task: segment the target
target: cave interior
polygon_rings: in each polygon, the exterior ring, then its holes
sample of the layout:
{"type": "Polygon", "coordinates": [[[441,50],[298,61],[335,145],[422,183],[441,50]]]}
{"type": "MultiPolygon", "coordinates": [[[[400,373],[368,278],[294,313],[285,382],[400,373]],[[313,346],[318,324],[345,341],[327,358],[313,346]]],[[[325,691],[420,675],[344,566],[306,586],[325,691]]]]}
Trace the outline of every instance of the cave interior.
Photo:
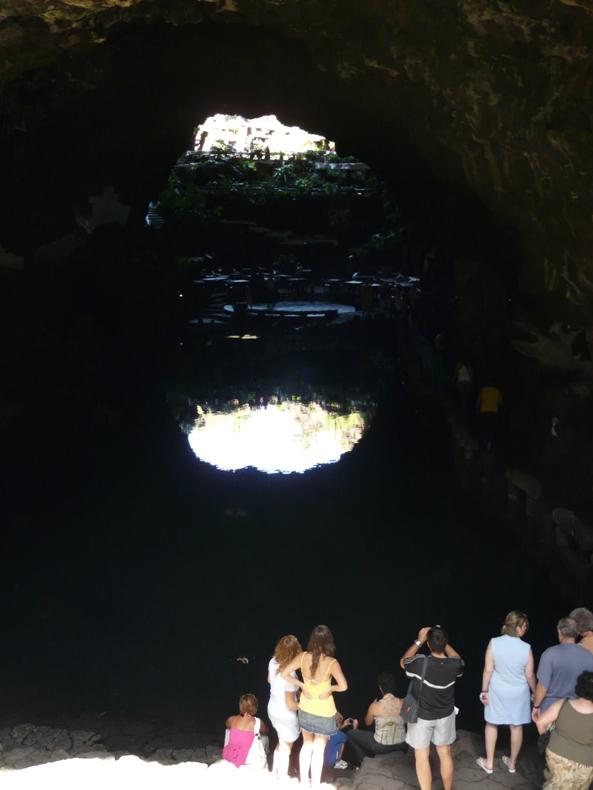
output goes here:
{"type": "MultiPolygon", "coordinates": [[[[461,472],[462,483],[434,473],[439,508],[465,497],[463,528],[449,518],[447,542],[469,534],[469,521],[479,517],[487,525],[470,539],[466,560],[497,535],[496,559],[505,563],[504,542],[510,533],[529,555],[517,593],[528,596],[542,624],[569,599],[591,594],[592,447],[591,324],[589,295],[590,192],[582,185],[591,166],[584,152],[591,138],[591,51],[582,32],[593,27],[587,3],[554,3],[544,15],[527,2],[506,3],[514,12],[474,20],[452,23],[449,12],[431,13],[427,3],[392,3],[383,30],[380,1],[359,13],[350,2],[333,25],[314,2],[301,22],[294,3],[265,3],[269,16],[247,3],[199,3],[199,13],[180,0],[158,15],[151,3],[105,8],[94,20],[47,22],[12,9],[0,20],[0,45],[8,51],[0,95],[0,266],[5,383],[0,418],[6,446],[3,478],[6,542],[14,560],[4,580],[7,595],[22,600],[9,619],[16,648],[4,658],[6,671],[20,678],[7,698],[7,722],[27,711],[53,710],[71,679],[69,656],[79,651],[90,664],[73,678],[64,715],[83,705],[100,707],[109,686],[111,707],[145,712],[141,691],[125,692],[150,638],[163,638],[150,615],[170,619],[173,634],[184,632],[180,620],[199,608],[203,629],[217,628],[208,591],[179,582],[164,590],[174,571],[191,575],[190,555],[212,552],[220,572],[240,573],[242,556],[227,560],[215,548],[214,530],[243,545],[248,562],[265,564],[265,540],[239,537],[244,518],[256,528],[256,512],[269,530],[278,513],[297,531],[296,516],[287,515],[285,502],[296,494],[343,514],[349,506],[360,521],[369,515],[364,503],[338,502],[343,483],[327,476],[306,484],[255,482],[248,474],[228,489],[213,473],[204,473],[195,491],[193,461],[169,407],[167,386],[188,317],[176,300],[186,281],[172,263],[190,248],[171,233],[145,227],[146,208],[162,191],[179,156],[192,147],[195,126],[216,112],[254,118],[268,114],[336,141],[337,152],[368,164],[402,217],[402,241],[388,266],[420,279],[429,342],[444,334],[449,377],[460,354],[470,358],[480,382],[494,381],[504,394],[504,436],[495,454],[474,456],[471,473],[461,472]],[[88,227],[93,202],[108,192],[125,211],[125,221],[88,227]],[[559,539],[562,569],[553,570],[555,595],[529,593],[539,572],[552,566],[559,539]],[[190,512],[214,525],[204,541],[185,535],[190,512]],[[541,107],[553,93],[561,105],[543,119],[541,107]],[[477,103],[464,105],[459,98],[464,78],[477,103]],[[68,618],[64,600],[74,600],[71,626],[54,628],[68,618]],[[11,40],[27,43],[27,58],[19,60],[11,40]],[[463,37],[471,21],[478,54],[463,37]],[[167,575],[155,570],[155,555],[168,563],[167,575]],[[89,612],[77,598],[92,588],[89,612]],[[167,495],[145,498],[145,491],[161,487],[167,495]],[[397,54],[386,46],[387,33],[393,32],[397,54]],[[550,521],[563,508],[569,524],[550,521]],[[260,509],[252,485],[269,503],[260,509]],[[549,528],[545,541],[537,532],[540,522],[549,528]],[[110,619],[126,599],[116,627],[110,619]],[[178,499],[184,518],[170,512],[178,499]],[[68,580],[53,594],[56,576],[68,580]],[[22,623],[34,611],[32,632],[22,623]],[[45,646],[33,661],[38,638],[45,646]]],[[[392,327],[378,324],[360,339],[360,359],[380,349],[394,360],[398,392],[392,402],[416,416],[420,448],[406,484],[419,500],[432,464],[446,468],[458,423],[451,419],[451,382],[446,393],[414,378],[418,349],[392,327]]],[[[186,697],[183,680],[204,637],[194,636],[182,645],[179,674],[162,644],[140,673],[148,684],[166,666],[156,705],[195,705],[197,692],[186,697]]],[[[409,448],[417,439],[379,409],[375,431],[383,431],[378,458],[365,450],[359,463],[389,486],[388,438],[401,431],[409,448]]],[[[192,349],[195,378],[216,377],[228,362],[237,378],[250,376],[252,356],[220,363],[203,336],[192,349]]],[[[366,561],[377,554],[386,528],[377,526],[357,546],[366,561]]],[[[305,596],[298,626],[315,619],[313,598],[305,596]]],[[[338,562],[342,577],[349,575],[349,552],[340,548],[338,562]]],[[[207,577],[213,595],[228,596],[217,575],[207,577]]],[[[433,576],[442,584],[453,584],[433,557],[433,576]]],[[[269,629],[283,629],[281,613],[272,607],[269,629]]],[[[242,689],[234,675],[224,695],[225,702],[242,689]]],[[[361,674],[366,664],[351,644],[351,662],[361,674]]],[[[323,601],[323,607],[347,631],[347,621],[323,601]]],[[[208,715],[216,719],[218,699],[207,699],[208,715]]],[[[340,272],[351,277],[352,259],[345,255],[340,272]]],[[[394,648],[388,641],[377,648],[377,661],[394,648]]],[[[427,609],[402,615],[406,627],[427,609]]],[[[262,579],[254,584],[254,596],[268,594],[262,579]]],[[[221,636],[229,656],[237,640],[221,636]]],[[[193,255],[209,252],[198,240],[193,255]]],[[[379,507],[369,510],[379,525],[379,507]]]]}

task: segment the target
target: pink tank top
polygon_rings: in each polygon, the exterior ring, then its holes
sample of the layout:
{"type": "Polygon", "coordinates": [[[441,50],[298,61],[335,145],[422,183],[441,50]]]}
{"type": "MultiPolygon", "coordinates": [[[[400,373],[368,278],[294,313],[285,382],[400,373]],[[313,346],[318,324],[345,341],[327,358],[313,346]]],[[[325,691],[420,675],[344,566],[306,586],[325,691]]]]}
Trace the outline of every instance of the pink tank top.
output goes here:
{"type": "Polygon", "coordinates": [[[229,734],[229,743],[224,747],[222,755],[223,759],[229,761],[237,767],[244,765],[255,736],[254,731],[245,731],[237,729],[230,729],[229,734]]]}

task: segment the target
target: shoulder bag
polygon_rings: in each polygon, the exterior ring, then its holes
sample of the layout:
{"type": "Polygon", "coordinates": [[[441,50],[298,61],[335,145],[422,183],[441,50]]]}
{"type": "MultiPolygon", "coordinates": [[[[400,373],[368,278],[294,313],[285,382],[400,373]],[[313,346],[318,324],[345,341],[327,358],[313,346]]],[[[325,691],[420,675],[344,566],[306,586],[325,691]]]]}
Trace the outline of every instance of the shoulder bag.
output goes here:
{"type": "Polygon", "coordinates": [[[250,767],[262,769],[267,769],[268,765],[267,761],[268,757],[267,752],[268,740],[267,736],[262,736],[260,733],[261,720],[256,716],[254,728],[254,738],[246,758],[245,765],[250,767]]]}
{"type": "Polygon", "coordinates": [[[402,704],[400,716],[406,724],[411,724],[417,722],[420,705],[421,694],[427,668],[429,656],[423,656],[424,660],[422,669],[420,682],[418,688],[418,694],[417,699],[414,694],[415,678],[411,679],[406,696],[402,704]]]}

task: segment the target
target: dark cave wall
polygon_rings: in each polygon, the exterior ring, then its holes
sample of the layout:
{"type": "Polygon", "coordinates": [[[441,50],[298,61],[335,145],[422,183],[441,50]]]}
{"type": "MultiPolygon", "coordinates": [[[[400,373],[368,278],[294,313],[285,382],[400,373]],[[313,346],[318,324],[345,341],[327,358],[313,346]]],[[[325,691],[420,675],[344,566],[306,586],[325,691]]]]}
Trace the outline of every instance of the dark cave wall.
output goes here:
{"type": "MultiPolygon", "coordinates": [[[[414,252],[417,265],[435,240],[442,281],[433,283],[422,281],[433,337],[451,319],[469,355],[498,374],[514,439],[514,462],[539,476],[555,501],[590,511],[590,401],[566,390],[577,374],[543,370],[509,350],[512,318],[531,320],[542,328],[556,316],[592,326],[593,266],[591,258],[592,26],[592,10],[582,4],[464,0],[443,3],[409,0],[257,0],[142,2],[17,3],[0,2],[0,174],[0,245],[25,257],[34,295],[27,313],[9,292],[4,293],[4,337],[16,335],[14,400],[17,410],[33,391],[37,399],[56,377],[64,380],[53,410],[85,409],[85,397],[94,404],[91,411],[122,420],[120,376],[101,376],[105,358],[133,358],[172,330],[166,293],[175,291],[164,267],[150,271],[156,241],[138,228],[148,200],[157,196],[175,159],[191,144],[193,126],[211,112],[268,113],[336,139],[340,153],[359,156],[387,179],[407,214],[429,229],[414,252]],[[111,185],[132,209],[133,223],[125,232],[114,226],[88,237],[76,225],[75,215],[89,213],[88,198],[111,185]],[[562,446],[550,448],[549,421],[558,412],[563,420],[562,446]],[[154,304],[166,304],[155,322],[154,304]]],[[[138,375],[137,398],[145,398],[146,384],[138,375]]]]}
{"type": "Polygon", "coordinates": [[[114,34],[109,44],[81,55],[74,49],[55,66],[29,75],[5,91],[8,105],[19,110],[24,120],[11,134],[1,154],[6,181],[13,189],[4,189],[0,241],[31,254],[38,245],[73,229],[76,213],[89,213],[88,197],[113,184],[122,200],[143,214],[148,201],[158,195],[174,162],[182,152],[193,145],[192,130],[208,114],[222,111],[260,114],[276,111],[293,123],[304,118],[311,121],[312,95],[309,86],[317,73],[298,43],[288,44],[262,31],[254,31],[247,44],[243,27],[202,25],[180,28],[157,24],[129,27],[114,34]],[[265,75],[264,65],[286,57],[286,69],[265,75]],[[249,49],[255,44],[257,56],[249,59],[249,49]]]}
{"type": "MultiPolygon", "coordinates": [[[[471,194],[439,182],[429,164],[415,151],[397,118],[384,118],[378,87],[370,91],[362,79],[346,84],[318,69],[309,50],[300,39],[280,37],[271,29],[207,23],[179,28],[164,24],[134,25],[114,31],[109,43],[89,51],[69,50],[59,64],[27,75],[4,91],[6,103],[20,119],[0,153],[5,188],[0,195],[0,243],[31,258],[40,248],[43,257],[46,243],[70,233],[75,224],[75,216],[89,213],[88,199],[112,183],[123,201],[132,205],[136,220],[142,220],[148,201],[158,195],[178,154],[192,145],[192,132],[197,122],[213,112],[240,112],[249,116],[276,113],[284,123],[301,125],[337,140],[341,154],[353,154],[368,162],[393,185],[398,202],[422,225],[432,229],[440,222],[442,239],[452,236],[457,247],[461,237],[473,251],[482,227],[491,232],[492,217],[471,194]]],[[[428,231],[426,243],[430,246],[433,230],[428,231]]]]}
{"type": "MultiPolygon", "coordinates": [[[[7,135],[18,125],[28,87],[38,85],[39,97],[31,106],[30,132],[13,132],[24,137],[57,124],[51,113],[67,114],[69,102],[78,109],[81,135],[88,129],[85,102],[99,115],[108,115],[119,88],[108,79],[111,56],[97,57],[98,51],[117,44],[120,59],[125,48],[126,26],[153,23],[191,27],[244,25],[234,51],[220,46],[199,69],[204,94],[231,72],[224,59],[237,58],[238,85],[255,96],[273,83],[269,72],[286,68],[292,75],[284,90],[295,94],[292,106],[336,128],[352,113],[343,138],[365,139],[358,147],[390,158],[390,167],[403,185],[415,185],[418,205],[423,190],[440,183],[443,194],[472,197],[496,216],[502,228],[516,229],[520,247],[519,286],[543,299],[566,300],[588,307],[593,296],[592,224],[593,76],[593,4],[587,1],[465,0],[436,5],[425,0],[327,0],[205,0],[165,2],[79,2],[77,6],[34,0],[28,4],[4,2],[0,14],[0,53],[5,93],[2,124],[7,135]],[[272,49],[261,52],[262,35],[277,39],[280,60],[271,61],[272,49]],[[54,63],[53,90],[41,89],[54,63]],[[303,83],[314,102],[324,107],[308,110],[303,83]],[[290,44],[292,38],[304,55],[295,60],[290,44]]],[[[180,45],[178,62],[165,65],[177,106],[139,83],[134,93],[149,125],[160,114],[163,138],[179,140],[193,110],[181,77],[185,69],[180,45]]],[[[153,164],[142,158],[142,147],[125,139],[105,141],[106,123],[95,123],[97,167],[105,175],[112,161],[129,161],[128,181],[153,164]],[[123,156],[111,156],[118,145],[123,156]]],[[[456,197],[458,214],[462,226],[464,200],[456,197]]],[[[120,124],[114,117],[107,133],[116,135],[120,124]]],[[[427,196],[427,213],[435,208],[427,196]]],[[[135,46],[130,42],[130,64],[135,46]]],[[[467,216],[468,230],[475,223],[467,216]]]]}

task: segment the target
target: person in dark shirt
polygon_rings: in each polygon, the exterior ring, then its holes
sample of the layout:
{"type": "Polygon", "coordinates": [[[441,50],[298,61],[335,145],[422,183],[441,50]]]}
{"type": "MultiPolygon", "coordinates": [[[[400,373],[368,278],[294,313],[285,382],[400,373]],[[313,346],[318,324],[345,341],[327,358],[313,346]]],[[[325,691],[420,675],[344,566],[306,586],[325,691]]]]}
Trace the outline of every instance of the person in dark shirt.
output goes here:
{"type": "Polygon", "coordinates": [[[429,790],[432,786],[432,774],[429,760],[430,744],[435,743],[440,763],[440,771],[444,790],[452,790],[454,769],[451,745],[456,738],[454,689],[457,678],[463,674],[464,663],[460,656],[448,643],[447,634],[441,626],[420,628],[418,637],[403,655],[400,663],[406,674],[415,684],[414,694],[419,701],[418,722],[408,724],[406,741],[415,751],[416,771],[421,790],[429,790]],[[431,655],[418,654],[419,649],[426,641],[431,655]],[[422,672],[426,661],[424,682],[422,682],[422,672]]]}

